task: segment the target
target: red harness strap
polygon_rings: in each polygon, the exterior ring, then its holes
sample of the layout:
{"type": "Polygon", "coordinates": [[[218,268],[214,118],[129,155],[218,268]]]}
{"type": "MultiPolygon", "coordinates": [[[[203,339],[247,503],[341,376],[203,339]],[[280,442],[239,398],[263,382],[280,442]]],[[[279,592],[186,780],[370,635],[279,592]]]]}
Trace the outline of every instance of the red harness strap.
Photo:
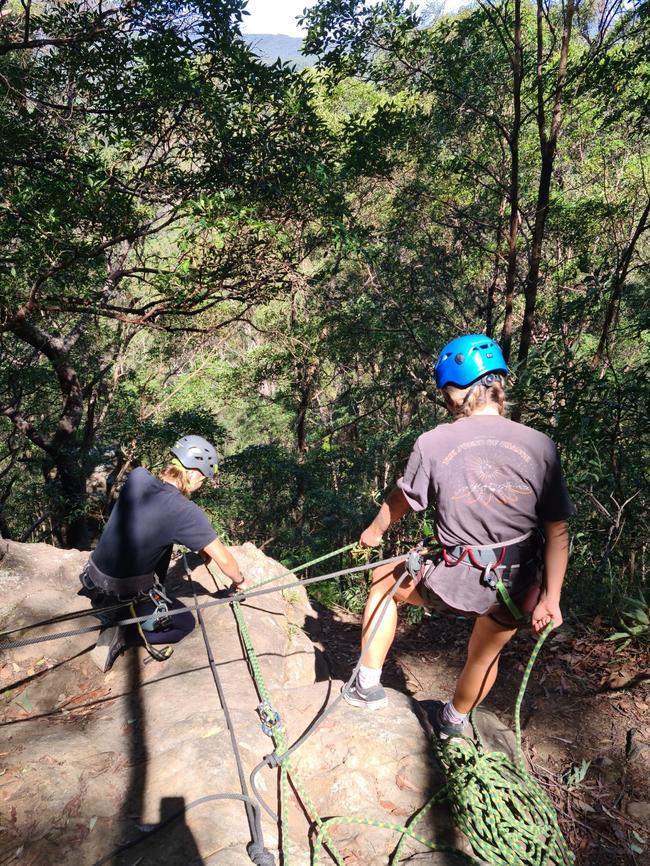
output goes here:
{"type": "MultiPolygon", "coordinates": [[[[484,564],[477,562],[475,557],[471,548],[466,548],[459,560],[456,561],[460,562],[463,556],[467,553],[470,560],[473,565],[478,568],[487,568],[484,564]]],[[[504,545],[501,549],[499,557],[494,563],[488,566],[490,570],[492,570],[502,565],[506,556],[506,548],[504,545]]]]}

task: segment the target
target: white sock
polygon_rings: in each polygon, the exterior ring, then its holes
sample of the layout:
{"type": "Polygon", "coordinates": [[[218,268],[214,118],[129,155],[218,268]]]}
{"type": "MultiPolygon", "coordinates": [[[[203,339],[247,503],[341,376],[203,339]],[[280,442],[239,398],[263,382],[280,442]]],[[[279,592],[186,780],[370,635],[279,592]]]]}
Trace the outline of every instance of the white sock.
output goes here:
{"type": "Polygon", "coordinates": [[[463,724],[467,718],[467,714],[459,713],[454,706],[452,701],[448,701],[445,705],[442,711],[442,720],[450,724],[457,725],[463,724]]]}
{"type": "Polygon", "coordinates": [[[367,689],[380,683],[382,668],[369,668],[362,664],[361,663],[357,675],[357,681],[361,688],[367,689]]]}

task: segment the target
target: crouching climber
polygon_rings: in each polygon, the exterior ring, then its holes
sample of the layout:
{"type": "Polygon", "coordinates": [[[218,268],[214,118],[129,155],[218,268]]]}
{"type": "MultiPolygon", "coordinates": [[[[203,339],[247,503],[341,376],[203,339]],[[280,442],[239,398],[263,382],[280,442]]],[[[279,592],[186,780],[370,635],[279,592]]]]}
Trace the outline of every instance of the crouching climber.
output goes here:
{"type": "Polygon", "coordinates": [[[440,353],[435,368],[435,379],[453,423],[442,424],[418,437],[404,473],[370,525],[360,534],[361,546],[378,546],[384,532],[411,510],[422,511],[430,505],[435,506],[436,534],[442,550],[415,560],[382,566],[374,571],[363,620],[361,665],[355,681],[344,692],[344,699],[354,706],[377,709],[388,703],[381,681],[382,666],[393,640],[397,624],[396,601],[475,618],[465,663],[452,699],[438,709],[434,727],[442,738],[461,734],[467,714],[485,698],[494,684],[501,652],[521,624],[530,618],[534,633],[540,634],[550,621],[561,625],[560,594],[568,560],[568,519],[573,512],[555,445],[545,434],[504,417],[504,385],[508,370],[499,346],[485,335],[468,335],[452,340],[440,353]],[[406,570],[407,575],[392,597],[388,597],[406,570]]]}
{"type": "Polygon", "coordinates": [[[153,657],[161,661],[172,652],[168,646],[161,650],[156,647],[178,642],[191,632],[195,624],[193,615],[187,611],[169,617],[170,612],[183,606],[177,599],[171,598],[162,585],[169,565],[174,543],[202,553],[206,562],[214,561],[238,590],[245,586],[237,562],[221,541],[204,512],[188,499],[217,471],[217,455],[213,446],[201,436],[187,435],[178,440],[171,449],[172,459],[157,477],[140,466],[129,474],[98,543],[80,577],[82,585],[80,594],[89,597],[103,626],[90,657],[103,672],[109,670],[117,656],[129,645],[143,642],[153,657]],[[149,618],[139,626],[118,626],[115,621],[132,616],[149,618]],[[118,609],[102,612],[102,608],[116,608],[121,602],[126,604],[118,609]]]}

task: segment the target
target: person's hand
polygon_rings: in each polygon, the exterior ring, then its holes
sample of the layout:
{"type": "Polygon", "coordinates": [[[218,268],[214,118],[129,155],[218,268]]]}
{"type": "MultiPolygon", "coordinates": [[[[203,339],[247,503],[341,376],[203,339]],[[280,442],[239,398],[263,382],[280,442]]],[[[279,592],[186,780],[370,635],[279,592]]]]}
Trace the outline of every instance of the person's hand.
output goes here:
{"type": "Polygon", "coordinates": [[[382,540],[383,534],[379,532],[371,525],[362,532],[359,541],[359,546],[367,548],[373,548],[379,546],[382,540]]]}
{"type": "Polygon", "coordinates": [[[554,627],[558,627],[562,624],[563,620],[562,614],[560,609],[559,602],[553,602],[545,598],[541,598],[532,613],[531,624],[534,634],[540,635],[551,620],[553,620],[554,627]]]}
{"type": "Polygon", "coordinates": [[[232,589],[235,593],[243,591],[248,588],[248,586],[245,578],[242,577],[240,581],[236,582],[231,579],[232,589]]]}

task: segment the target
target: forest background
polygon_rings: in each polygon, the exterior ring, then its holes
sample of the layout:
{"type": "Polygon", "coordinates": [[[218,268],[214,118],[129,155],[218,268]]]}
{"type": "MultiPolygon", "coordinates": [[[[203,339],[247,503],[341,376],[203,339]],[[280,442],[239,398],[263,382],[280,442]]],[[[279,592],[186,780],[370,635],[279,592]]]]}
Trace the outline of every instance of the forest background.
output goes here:
{"type": "MultiPolygon", "coordinates": [[[[252,541],[278,560],[296,564],[355,540],[400,472],[417,435],[446,419],[431,377],[436,354],[446,341],[461,332],[486,332],[501,342],[513,373],[513,416],[550,434],[559,448],[576,510],[566,604],[573,617],[609,615],[623,597],[647,587],[649,563],[650,253],[650,4],[615,0],[481,0],[450,16],[432,4],[420,14],[401,1],[321,0],[306,12],[305,52],[320,58],[311,70],[260,62],[240,33],[245,0],[41,2],[0,1],[0,535],[9,538],[88,548],[96,540],[126,473],[139,463],[157,471],[176,437],[194,431],[215,442],[223,455],[218,485],[198,498],[227,542],[252,541]]],[[[434,514],[404,520],[384,541],[387,556],[432,531],[434,514]]],[[[322,601],[359,606],[364,588],[353,582],[319,590],[322,601]]]]}

